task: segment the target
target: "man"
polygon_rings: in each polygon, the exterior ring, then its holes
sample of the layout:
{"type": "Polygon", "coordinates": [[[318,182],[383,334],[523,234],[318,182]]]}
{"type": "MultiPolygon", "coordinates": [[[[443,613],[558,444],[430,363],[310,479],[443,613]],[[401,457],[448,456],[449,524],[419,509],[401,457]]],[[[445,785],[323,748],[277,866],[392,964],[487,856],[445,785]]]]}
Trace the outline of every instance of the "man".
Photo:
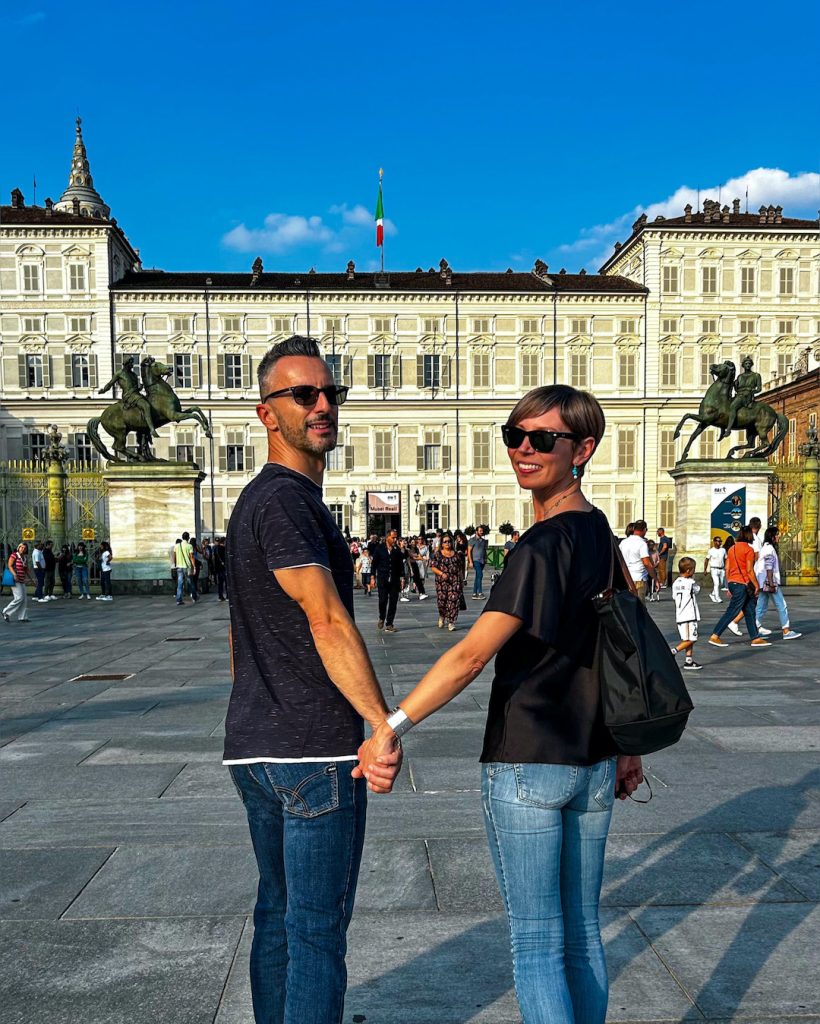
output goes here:
{"type": "Polygon", "coordinates": [[[216,544],[212,549],[212,557],[213,569],[216,581],[219,602],[227,600],[226,585],[226,560],[225,537],[217,538],[216,544]]]}
{"type": "Polygon", "coordinates": [[[752,546],[756,556],[759,557],[762,549],[762,541],[759,535],[762,525],[760,517],[752,517],[748,522],[753,534],[752,546]]]}
{"type": "Polygon", "coordinates": [[[483,573],[487,558],[488,542],[484,534],[484,527],[479,525],[474,536],[470,540],[468,546],[468,565],[475,570],[474,588],[472,596],[473,601],[484,599],[483,588],[483,573]]]}
{"type": "Polygon", "coordinates": [[[44,587],[46,568],[46,564],[42,542],[36,541],[34,545],[32,557],[32,564],[36,580],[36,586],[33,600],[39,603],[43,603],[47,600],[44,595],[44,587]]]}
{"type": "Polygon", "coordinates": [[[620,541],[620,549],[639,598],[645,603],[649,580],[657,580],[657,575],[649,555],[649,550],[645,538],[648,527],[646,521],[640,520],[632,524],[632,534],[620,541]]]}
{"type": "Polygon", "coordinates": [[[520,531],[515,530],[508,541],[506,541],[503,547],[503,563],[502,567],[505,566],[510,553],[516,546],[520,538],[520,531]]]}
{"type": "Polygon", "coordinates": [[[378,628],[390,633],[395,633],[394,619],[400,593],[405,583],[405,559],[398,542],[398,530],[392,529],[386,535],[385,542],[376,548],[372,561],[372,572],[377,581],[379,606],[378,617],[378,628]]]}
{"type": "Polygon", "coordinates": [[[177,573],[176,605],[183,605],[184,586],[187,578],[192,603],[196,603],[198,599],[195,571],[194,550],[190,540],[190,535],[187,531],[182,534],[182,539],[175,544],[173,555],[173,564],[177,573]]]}
{"type": "Polygon", "coordinates": [[[53,541],[49,539],[45,543],[43,553],[45,565],[44,592],[45,599],[49,601],[57,600],[54,591],[56,576],[56,567],[57,563],[55,554],[53,548],[53,541]]]}
{"type": "Polygon", "coordinates": [[[746,357],[742,363],[743,372],[738,377],[735,383],[735,396],[731,403],[726,427],[722,430],[719,440],[723,440],[733,430],[740,408],[751,407],[754,403],[756,394],[762,391],[763,385],[761,375],[752,371],[753,363],[752,358],[746,357]]]}
{"type": "Polygon", "coordinates": [[[146,426],[151,433],[151,437],[159,437],[158,433],[153,422],[151,406],[147,399],[140,393],[140,379],[133,370],[134,358],[130,356],[124,360],[121,368],[105,386],[99,390],[103,394],[117,384],[121,387],[123,408],[137,408],[141,413],[146,426]]]}
{"type": "Polygon", "coordinates": [[[251,989],[256,1022],[322,1024],[342,1020],[346,978],[346,933],[352,911],[364,835],[367,783],[352,774],[363,735],[363,716],[374,726],[384,721],[388,710],[361,637],[353,622],[353,570],[348,547],[321,497],[326,454],[337,444],[338,410],[348,388],[337,387],[315,341],[297,336],[273,346],[257,368],[261,398],[256,412],[268,432],[268,462],[244,489],[231,515],[227,541],[227,574],[231,603],[230,643],[233,684],[226,723],[225,758],[244,803],[260,874],[251,957],[251,989]]]}
{"type": "Polygon", "coordinates": [[[658,540],[657,545],[657,550],[659,558],[658,567],[658,576],[661,588],[666,590],[668,583],[668,562],[673,542],[672,539],[666,536],[664,528],[658,528],[657,533],[658,540]]]}

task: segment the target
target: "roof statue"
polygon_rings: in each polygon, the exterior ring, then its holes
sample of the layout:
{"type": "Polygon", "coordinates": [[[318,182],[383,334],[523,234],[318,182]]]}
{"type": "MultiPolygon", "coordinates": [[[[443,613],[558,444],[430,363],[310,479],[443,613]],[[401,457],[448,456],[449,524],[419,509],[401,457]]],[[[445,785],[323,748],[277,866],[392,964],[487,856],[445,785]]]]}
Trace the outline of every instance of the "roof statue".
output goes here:
{"type": "Polygon", "coordinates": [[[69,212],[75,211],[76,200],[79,204],[79,211],[83,216],[109,218],[110,210],[94,187],[81,127],[81,117],[76,118],[76,133],[68,185],[58,202],[54,204],[54,210],[69,212]]]}

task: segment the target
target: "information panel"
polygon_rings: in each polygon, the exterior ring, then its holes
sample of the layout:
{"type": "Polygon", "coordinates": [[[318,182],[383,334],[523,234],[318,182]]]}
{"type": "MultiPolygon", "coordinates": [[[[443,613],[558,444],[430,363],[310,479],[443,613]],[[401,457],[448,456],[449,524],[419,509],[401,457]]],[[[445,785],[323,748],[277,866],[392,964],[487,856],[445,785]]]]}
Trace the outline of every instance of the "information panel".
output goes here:
{"type": "Polygon", "coordinates": [[[734,487],[730,484],[713,484],[712,488],[711,517],[711,537],[719,536],[723,542],[729,535],[736,539],[741,528],[746,522],[746,486],[734,487]]]}
{"type": "Polygon", "coordinates": [[[401,495],[399,491],[391,491],[385,492],[369,491],[366,493],[367,511],[368,515],[385,514],[393,514],[398,515],[401,511],[401,495]]]}

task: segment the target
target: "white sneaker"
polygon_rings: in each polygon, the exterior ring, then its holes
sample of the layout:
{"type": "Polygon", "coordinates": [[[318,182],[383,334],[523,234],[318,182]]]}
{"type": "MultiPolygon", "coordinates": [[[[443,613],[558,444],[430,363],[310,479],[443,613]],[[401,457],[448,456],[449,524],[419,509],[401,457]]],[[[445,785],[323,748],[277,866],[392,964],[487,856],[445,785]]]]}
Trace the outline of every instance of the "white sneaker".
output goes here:
{"type": "Polygon", "coordinates": [[[405,596],[401,596],[400,598],[400,602],[402,602],[406,603],[410,601],[410,598],[405,596]]]}
{"type": "Polygon", "coordinates": [[[105,596],[101,595],[98,596],[94,599],[98,601],[102,601],[106,600],[105,596]]]}
{"type": "Polygon", "coordinates": [[[791,640],[799,638],[802,636],[802,633],[790,629],[786,632],[784,632],[783,637],[784,640],[791,640]]]}
{"type": "Polygon", "coordinates": [[[420,596],[419,594],[419,601],[422,601],[427,599],[429,595],[425,594],[421,594],[420,596]]]}
{"type": "Polygon", "coordinates": [[[762,636],[770,636],[772,632],[770,629],[760,626],[758,626],[758,634],[762,636]]]}
{"type": "Polygon", "coordinates": [[[743,634],[737,623],[731,621],[728,626],[729,631],[738,636],[743,636],[743,634]]]}

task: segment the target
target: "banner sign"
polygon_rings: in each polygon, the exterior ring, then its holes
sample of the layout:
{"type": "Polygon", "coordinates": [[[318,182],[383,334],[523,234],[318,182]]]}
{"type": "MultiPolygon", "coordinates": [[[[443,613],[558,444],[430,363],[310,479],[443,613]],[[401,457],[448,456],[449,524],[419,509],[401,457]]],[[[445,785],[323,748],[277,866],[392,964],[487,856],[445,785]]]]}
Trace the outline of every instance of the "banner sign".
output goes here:
{"type": "Polygon", "coordinates": [[[400,492],[396,491],[384,492],[368,491],[366,494],[366,500],[367,514],[371,515],[376,514],[400,514],[401,508],[401,497],[400,492]]]}
{"type": "Polygon", "coordinates": [[[746,486],[734,488],[731,484],[714,484],[712,488],[711,513],[711,537],[719,536],[723,542],[730,536],[736,539],[741,528],[746,522],[746,486]]]}

